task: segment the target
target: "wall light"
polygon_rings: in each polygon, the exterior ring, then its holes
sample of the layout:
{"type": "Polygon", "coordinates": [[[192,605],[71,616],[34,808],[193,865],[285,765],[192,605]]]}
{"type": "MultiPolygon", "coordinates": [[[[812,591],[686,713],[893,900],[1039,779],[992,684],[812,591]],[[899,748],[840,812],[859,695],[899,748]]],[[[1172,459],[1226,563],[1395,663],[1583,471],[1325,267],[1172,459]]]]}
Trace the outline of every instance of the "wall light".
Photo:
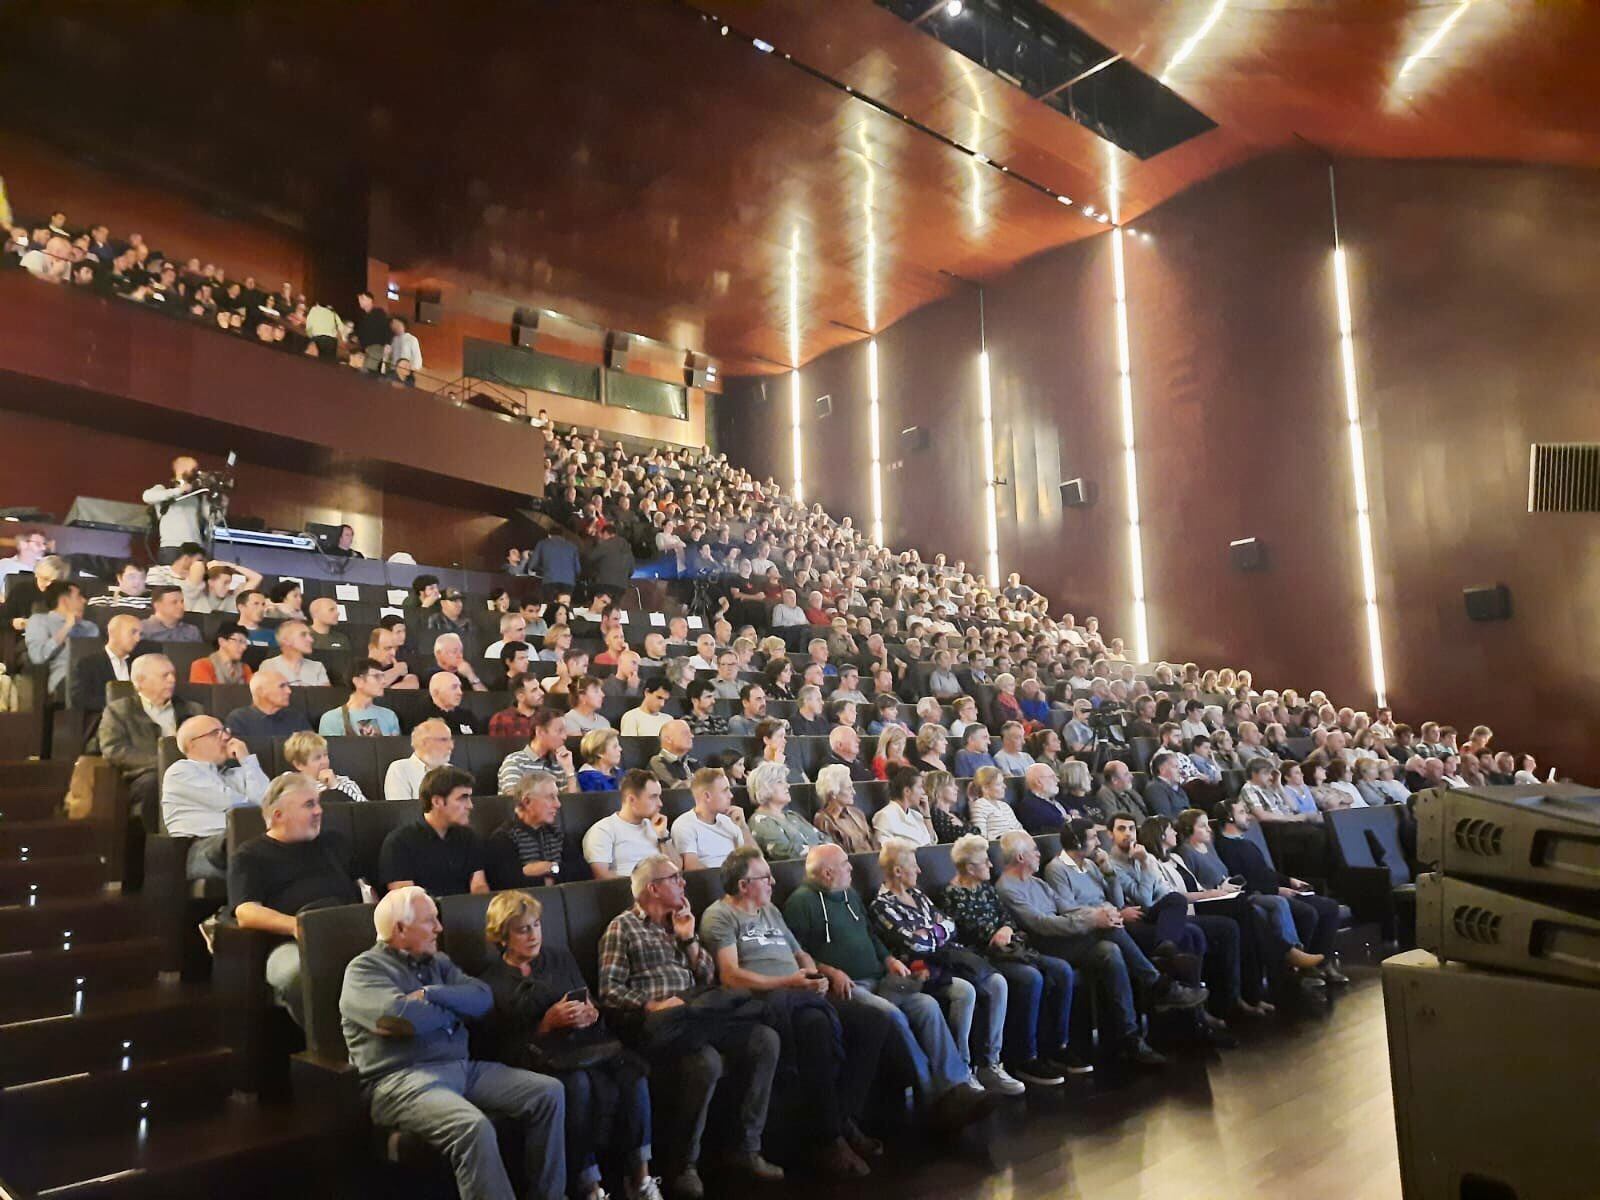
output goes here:
{"type": "Polygon", "coordinates": [[[871,468],[871,539],[876,546],[885,545],[881,450],[881,432],[878,353],[876,339],[868,341],[869,420],[870,424],[869,437],[871,468]]]}
{"type": "Polygon", "coordinates": [[[1119,403],[1122,424],[1133,610],[1133,639],[1138,661],[1151,662],[1142,550],[1142,537],[1138,487],[1129,326],[1124,269],[1123,230],[1114,227],[1111,234],[1114,283],[1115,314],[1118,360],[1119,403]]]}
{"type": "Polygon", "coordinates": [[[1473,2],[1473,0],[1461,0],[1452,12],[1446,17],[1429,37],[1403,62],[1396,79],[1402,79],[1419,63],[1432,55],[1473,2]]]}
{"type": "Polygon", "coordinates": [[[803,455],[801,425],[799,276],[799,227],[793,230],[790,249],[789,294],[791,328],[790,332],[791,386],[790,421],[791,425],[793,494],[797,503],[803,503],[803,455]]]}
{"type": "Polygon", "coordinates": [[[1185,62],[1212,30],[1228,5],[1228,0],[1216,0],[1205,19],[1193,34],[1183,42],[1162,73],[1160,80],[1164,85],[1171,74],[1185,62]]]}
{"type": "Polygon", "coordinates": [[[994,445],[990,367],[990,357],[986,348],[980,351],[979,359],[982,443],[984,486],[984,503],[986,546],[986,579],[990,587],[999,587],[1000,573],[998,551],[997,500],[994,464],[994,445]]]}

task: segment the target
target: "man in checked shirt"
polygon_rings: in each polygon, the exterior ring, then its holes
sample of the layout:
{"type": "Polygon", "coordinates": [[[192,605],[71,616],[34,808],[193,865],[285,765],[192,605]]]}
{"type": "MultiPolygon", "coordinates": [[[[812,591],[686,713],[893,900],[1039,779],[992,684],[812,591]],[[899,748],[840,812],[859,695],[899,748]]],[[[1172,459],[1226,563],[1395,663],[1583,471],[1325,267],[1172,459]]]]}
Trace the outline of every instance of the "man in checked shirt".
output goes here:
{"type": "Polygon", "coordinates": [[[760,1156],[761,1142],[781,1043],[776,1032],[767,1025],[748,1020],[682,1011],[712,986],[715,972],[713,957],[699,942],[680,867],[662,854],[643,858],[630,873],[634,905],[611,921],[600,943],[599,989],[601,1005],[618,1018],[619,1028],[640,1030],[638,1049],[651,1059],[656,1081],[676,1081],[677,1096],[660,1108],[682,1123],[675,1137],[661,1139],[670,1193],[678,1200],[699,1200],[705,1192],[697,1168],[711,1098],[725,1072],[738,1092],[739,1142],[729,1163],[756,1180],[775,1182],[783,1179],[783,1171],[760,1156]]]}

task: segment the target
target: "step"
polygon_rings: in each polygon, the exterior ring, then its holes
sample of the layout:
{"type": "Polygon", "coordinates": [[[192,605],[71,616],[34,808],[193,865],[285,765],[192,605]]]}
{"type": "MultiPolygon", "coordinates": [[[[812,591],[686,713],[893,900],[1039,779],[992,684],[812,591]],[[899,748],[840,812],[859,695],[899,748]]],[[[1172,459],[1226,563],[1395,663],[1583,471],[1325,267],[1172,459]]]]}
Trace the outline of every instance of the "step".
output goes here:
{"type": "Polygon", "coordinates": [[[97,894],[102,892],[107,869],[100,856],[92,854],[78,855],[21,861],[0,861],[0,905],[43,903],[59,898],[97,894]]]}
{"type": "Polygon", "coordinates": [[[88,999],[103,993],[151,986],[156,978],[160,949],[159,939],[145,937],[112,943],[74,945],[71,950],[51,949],[0,954],[0,1023],[74,1012],[88,999]]]}
{"type": "Polygon", "coordinates": [[[0,783],[0,822],[47,819],[60,816],[63,810],[66,788],[48,785],[40,786],[12,786],[0,783]]]}
{"type": "Polygon", "coordinates": [[[0,1087],[86,1071],[121,1070],[124,1058],[137,1063],[217,1044],[220,1037],[220,1018],[211,989],[157,985],[152,987],[97,993],[77,1015],[67,1014],[0,1025],[0,1087]]]}
{"type": "Polygon", "coordinates": [[[59,794],[64,794],[70,784],[75,763],[70,759],[30,759],[0,762],[0,795],[16,787],[55,787],[59,794]]]}
{"type": "Polygon", "coordinates": [[[314,1106],[260,1107],[243,1097],[232,1096],[205,1115],[167,1118],[156,1107],[143,1121],[77,1123],[53,1136],[7,1141],[0,1150],[0,1178],[26,1194],[44,1200],[169,1200],[180,1197],[228,1196],[230,1200],[283,1195],[291,1183],[306,1195],[335,1197],[350,1194],[339,1182],[352,1165],[351,1130],[339,1127],[314,1106]]]}
{"type": "Polygon", "coordinates": [[[146,929],[147,913],[136,901],[102,891],[94,894],[45,901],[31,905],[24,904],[0,907],[0,950],[6,952],[52,948],[70,948],[71,944],[109,942],[137,936],[146,929]]]}
{"type": "Polygon", "coordinates": [[[36,1135],[79,1124],[83,1115],[92,1112],[95,1123],[112,1126],[137,1122],[143,1114],[155,1119],[213,1111],[230,1094],[233,1076],[232,1051],[224,1046],[182,1051],[160,1058],[130,1058],[126,1069],[76,1072],[12,1085],[0,1090],[0,1118],[8,1130],[26,1130],[36,1135]]]}
{"type": "Polygon", "coordinates": [[[96,848],[96,829],[87,821],[72,821],[62,818],[32,820],[11,820],[0,822],[0,861],[6,861],[92,854],[96,848]]]}

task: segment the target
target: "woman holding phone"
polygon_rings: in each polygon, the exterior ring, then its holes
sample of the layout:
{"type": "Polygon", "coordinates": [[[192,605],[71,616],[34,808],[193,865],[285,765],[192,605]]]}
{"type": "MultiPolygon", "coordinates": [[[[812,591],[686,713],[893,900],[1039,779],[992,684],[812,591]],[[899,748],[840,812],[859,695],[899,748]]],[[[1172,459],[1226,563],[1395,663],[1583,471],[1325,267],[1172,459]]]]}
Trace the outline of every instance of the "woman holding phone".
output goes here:
{"type": "Polygon", "coordinates": [[[663,1200],[658,1180],[650,1174],[651,1109],[644,1063],[606,1030],[573,955],[562,947],[543,945],[540,901],[523,891],[506,891],[492,898],[486,914],[486,939],[499,953],[480,975],[494,995],[494,1009],[473,1031],[475,1053],[501,1062],[555,1076],[564,1084],[566,1104],[565,1134],[570,1196],[575,1200],[596,1200],[605,1196],[599,1159],[601,1155],[621,1163],[627,1200],[663,1200]]]}

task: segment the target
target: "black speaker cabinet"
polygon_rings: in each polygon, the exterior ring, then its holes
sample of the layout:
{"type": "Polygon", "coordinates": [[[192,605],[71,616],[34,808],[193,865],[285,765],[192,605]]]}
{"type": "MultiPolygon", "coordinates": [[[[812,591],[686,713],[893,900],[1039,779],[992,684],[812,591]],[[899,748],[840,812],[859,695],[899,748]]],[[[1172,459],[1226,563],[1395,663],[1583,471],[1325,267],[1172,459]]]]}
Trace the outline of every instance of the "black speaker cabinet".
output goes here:
{"type": "Polygon", "coordinates": [[[928,450],[930,443],[930,433],[925,427],[917,426],[911,426],[901,430],[900,436],[902,452],[906,454],[928,450]]]}
{"type": "Polygon", "coordinates": [[[418,325],[433,325],[443,318],[442,293],[436,289],[420,289],[416,292],[415,303],[415,320],[418,325]]]}
{"type": "Polygon", "coordinates": [[[1463,588],[1463,595],[1467,616],[1474,621],[1484,621],[1509,620],[1512,614],[1510,587],[1502,584],[1463,588]]]}
{"type": "Polygon", "coordinates": [[[1254,537],[1232,540],[1229,547],[1230,562],[1237,571],[1250,572],[1266,570],[1267,564],[1266,546],[1254,537]]]}
{"type": "Polygon", "coordinates": [[[1421,949],[1389,958],[1381,969],[1403,1194],[1406,1200],[1592,1200],[1599,1194],[1592,1162],[1595,1147],[1600,1145],[1600,1108],[1593,1103],[1594,1081],[1600,1077],[1600,1038],[1592,1035],[1600,1013],[1600,990],[1442,962],[1421,949]]]}
{"type": "Polygon", "coordinates": [[[1600,909],[1590,896],[1590,911],[1583,912],[1546,896],[1537,899],[1434,873],[1425,873],[1417,881],[1417,945],[1444,960],[1600,986],[1600,909]]]}
{"type": "Polygon", "coordinates": [[[1438,788],[1418,793],[1412,800],[1417,822],[1417,858],[1424,866],[1450,876],[1490,883],[1585,893],[1590,909],[1600,902],[1600,792],[1572,783],[1459,789],[1438,788]]]}
{"type": "Polygon", "coordinates": [[[605,347],[605,360],[607,368],[620,371],[626,369],[628,361],[631,339],[628,334],[607,333],[605,347]]]}
{"type": "Polygon", "coordinates": [[[1091,506],[1094,499],[1093,485],[1080,477],[1062,482],[1059,486],[1063,508],[1091,506]]]}

